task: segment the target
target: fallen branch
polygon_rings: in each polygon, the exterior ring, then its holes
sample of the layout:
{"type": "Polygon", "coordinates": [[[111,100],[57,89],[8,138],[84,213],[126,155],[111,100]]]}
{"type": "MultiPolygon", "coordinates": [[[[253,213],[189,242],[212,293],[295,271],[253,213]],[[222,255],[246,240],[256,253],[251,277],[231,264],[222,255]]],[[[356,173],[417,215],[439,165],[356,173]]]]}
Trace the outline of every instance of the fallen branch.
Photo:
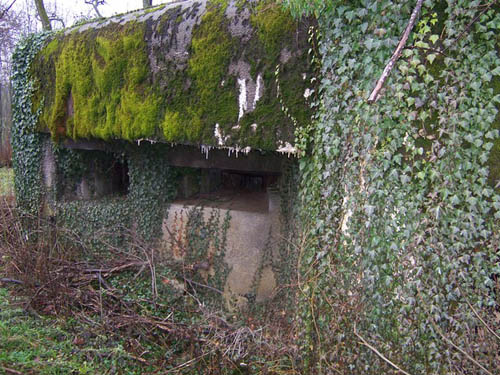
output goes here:
{"type": "Polygon", "coordinates": [[[455,349],[465,356],[465,357],[482,370],[489,375],[494,375],[490,372],[469,354],[464,350],[458,346],[447,337],[446,337],[442,331],[435,322],[427,308],[421,296],[420,292],[418,290],[417,295],[421,303],[429,317],[429,320],[434,328],[441,338],[455,349]]]}
{"type": "Polygon", "coordinates": [[[93,268],[85,269],[84,268],[83,273],[92,274],[100,274],[105,276],[106,277],[110,275],[111,274],[119,272],[124,271],[130,268],[138,267],[142,266],[146,264],[146,262],[139,262],[135,261],[128,263],[124,264],[114,267],[105,269],[103,268],[93,268]]]}
{"type": "Polygon", "coordinates": [[[469,301],[468,301],[466,297],[465,300],[468,305],[473,312],[475,316],[476,316],[489,332],[495,336],[498,340],[500,340],[500,336],[491,328],[489,326],[480,316],[469,301]]]}
{"type": "Polygon", "coordinates": [[[25,283],[19,280],[8,278],[0,278],[0,282],[7,283],[12,283],[20,285],[22,285],[25,283]]]}
{"type": "Polygon", "coordinates": [[[0,367],[0,369],[4,370],[7,374],[8,373],[16,375],[22,375],[24,374],[16,370],[5,367],[0,367]]]}
{"type": "Polygon", "coordinates": [[[411,15],[409,22],[397,47],[389,61],[386,66],[383,72],[371,94],[368,100],[368,103],[373,103],[377,101],[381,90],[383,86],[394,66],[396,61],[398,60],[412,30],[415,24],[423,3],[423,0],[417,0],[417,3],[411,15]]]}
{"type": "Polygon", "coordinates": [[[477,366],[481,369],[487,374],[489,375],[493,375],[494,374],[489,371],[470,355],[465,351],[454,343],[442,333],[441,329],[435,323],[432,318],[430,320],[437,333],[441,336],[444,341],[445,341],[454,348],[461,353],[468,359],[477,366]]]}
{"type": "Polygon", "coordinates": [[[222,291],[214,287],[196,282],[190,279],[184,277],[184,279],[187,283],[209,289],[222,295],[224,294],[222,291]]]}
{"type": "Polygon", "coordinates": [[[363,337],[359,335],[356,329],[356,326],[354,326],[354,334],[361,340],[362,344],[366,346],[370,349],[382,359],[396,369],[402,373],[406,375],[410,375],[409,373],[403,370],[398,366],[389,360],[374,347],[367,342],[363,337]]]}

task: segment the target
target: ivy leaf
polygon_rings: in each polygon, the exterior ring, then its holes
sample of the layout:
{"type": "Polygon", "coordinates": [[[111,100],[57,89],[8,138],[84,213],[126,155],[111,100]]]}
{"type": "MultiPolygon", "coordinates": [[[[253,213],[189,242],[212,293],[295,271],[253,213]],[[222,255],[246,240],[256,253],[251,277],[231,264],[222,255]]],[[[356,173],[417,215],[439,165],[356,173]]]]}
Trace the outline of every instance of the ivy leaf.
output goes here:
{"type": "Polygon", "coordinates": [[[431,64],[433,63],[437,55],[435,54],[430,54],[426,56],[426,58],[430,63],[431,64]]]}
{"type": "Polygon", "coordinates": [[[450,199],[450,202],[454,205],[458,205],[460,202],[460,200],[458,196],[457,195],[453,195],[450,199]]]}
{"type": "Polygon", "coordinates": [[[494,69],[491,71],[491,75],[492,74],[497,76],[500,75],[500,65],[498,66],[494,69]]]}
{"type": "Polygon", "coordinates": [[[430,36],[429,39],[434,45],[439,38],[439,35],[434,34],[430,36]]]}
{"type": "Polygon", "coordinates": [[[369,38],[365,40],[365,45],[368,50],[371,50],[372,49],[374,45],[374,41],[373,38],[369,38]]]}

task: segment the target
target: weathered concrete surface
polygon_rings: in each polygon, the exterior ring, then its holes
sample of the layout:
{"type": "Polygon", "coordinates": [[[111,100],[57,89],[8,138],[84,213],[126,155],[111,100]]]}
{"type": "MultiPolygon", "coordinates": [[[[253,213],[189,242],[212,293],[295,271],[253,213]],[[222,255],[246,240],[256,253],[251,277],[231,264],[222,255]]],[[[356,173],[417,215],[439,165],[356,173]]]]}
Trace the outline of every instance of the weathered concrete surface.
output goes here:
{"type": "Polygon", "coordinates": [[[5,85],[4,83],[0,83],[0,151],[3,147],[7,147],[7,143],[10,138],[10,131],[12,123],[11,100],[11,95],[12,91],[9,85],[5,85]]]}
{"type": "Polygon", "coordinates": [[[185,0],[92,22],[55,34],[33,63],[33,76],[37,84],[36,101],[41,106],[40,131],[50,131],[54,139],[125,139],[131,141],[150,140],[228,149],[237,152],[255,149],[293,153],[294,127],[310,122],[309,98],[303,94],[310,91],[312,74],[308,61],[308,22],[297,22],[272,0],[257,0],[185,0]]]}
{"type": "Polygon", "coordinates": [[[205,218],[209,218],[212,210],[219,210],[222,218],[228,211],[231,217],[230,225],[227,235],[227,251],[224,259],[231,270],[227,278],[224,290],[226,300],[230,308],[243,307],[249,302],[248,294],[255,293],[256,301],[262,301],[273,296],[277,286],[276,278],[270,265],[265,264],[264,253],[272,255],[272,250],[280,240],[279,195],[275,193],[266,194],[267,210],[254,211],[241,209],[245,205],[246,198],[249,206],[256,206],[255,202],[250,201],[248,197],[241,199],[228,200],[221,202],[213,202],[208,206],[202,206],[207,202],[199,201],[187,205],[182,201],[171,205],[168,216],[163,225],[163,244],[168,248],[170,242],[170,234],[175,226],[175,218],[186,217],[186,211],[201,205],[204,209],[205,218]],[[234,209],[229,208],[232,204],[240,209],[234,209]],[[230,306],[234,302],[239,306],[230,306]],[[261,267],[260,275],[257,274],[261,267]]]}
{"type": "Polygon", "coordinates": [[[48,139],[43,145],[42,166],[42,173],[44,185],[46,191],[53,191],[56,187],[57,178],[56,169],[56,163],[55,156],[52,149],[52,145],[48,139]]]}

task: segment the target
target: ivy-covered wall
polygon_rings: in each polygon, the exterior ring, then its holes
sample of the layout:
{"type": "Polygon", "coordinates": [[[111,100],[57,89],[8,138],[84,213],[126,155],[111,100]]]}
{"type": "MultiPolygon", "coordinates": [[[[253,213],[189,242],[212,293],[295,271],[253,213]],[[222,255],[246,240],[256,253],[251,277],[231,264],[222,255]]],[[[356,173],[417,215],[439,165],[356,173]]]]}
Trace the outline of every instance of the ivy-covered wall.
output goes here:
{"type": "Polygon", "coordinates": [[[30,67],[35,86],[34,104],[40,115],[37,126],[40,131],[49,130],[54,140],[87,138],[135,140],[144,138],[177,143],[243,148],[248,147],[274,151],[293,143],[295,124],[308,124],[311,115],[306,92],[310,89],[307,36],[308,24],[294,20],[290,14],[272,0],[254,1],[204,1],[179,2],[86,24],[51,35],[30,67]],[[289,109],[288,117],[281,109],[283,105],[289,109]]]}
{"type": "Polygon", "coordinates": [[[321,39],[318,52],[322,63],[320,93],[315,125],[301,136],[312,152],[300,160],[302,217],[306,241],[301,242],[299,288],[300,300],[297,316],[305,373],[330,374],[461,374],[498,373],[499,340],[492,332],[499,333],[500,327],[495,315],[499,305],[500,196],[494,187],[498,182],[498,118],[500,93],[495,84],[500,74],[499,38],[500,14],[497,3],[465,0],[425,1],[417,23],[377,102],[369,103],[368,98],[407,26],[416,1],[318,1],[286,0],[289,9],[300,15],[312,13],[319,19],[321,39]]]}
{"type": "Polygon", "coordinates": [[[30,65],[48,37],[48,34],[30,35],[18,45],[13,55],[13,66],[12,83],[14,92],[12,105],[13,111],[12,131],[13,165],[15,173],[14,179],[17,205],[28,213],[37,214],[41,206],[43,193],[41,175],[41,166],[43,135],[36,130],[40,111],[33,107],[34,83],[30,76],[30,65]]]}
{"type": "Polygon", "coordinates": [[[122,143],[110,144],[108,152],[60,149],[56,149],[58,184],[56,198],[53,203],[56,207],[54,214],[59,225],[70,229],[81,238],[93,246],[98,248],[104,245],[123,246],[135,238],[153,246],[161,237],[163,220],[168,215],[168,204],[175,198],[178,181],[178,174],[175,168],[165,165],[165,154],[171,146],[145,143],[139,146],[122,143]],[[89,186],[90,193],[88,197],[79,196],[75,192],[78,185],[87,180],[90,186],[95,179],[95,173],[108,175],[96,177],[109,180],[112,165],[120,161],[127,166],[127,173],[130,180],[124,191],[111,191],[102,196],[95,193],[95,187],[89,186]],[[88,172],[91,165],[104,170],[88,172]]]}

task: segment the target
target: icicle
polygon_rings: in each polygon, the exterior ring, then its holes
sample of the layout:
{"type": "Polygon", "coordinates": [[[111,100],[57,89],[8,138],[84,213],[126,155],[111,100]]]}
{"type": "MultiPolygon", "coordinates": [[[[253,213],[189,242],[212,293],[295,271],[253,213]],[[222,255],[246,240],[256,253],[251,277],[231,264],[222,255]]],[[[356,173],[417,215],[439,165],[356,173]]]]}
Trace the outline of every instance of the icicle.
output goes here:
{"type": "Polygon", "coordinates": [[[210,151],[212,147],[207,145],[201,145],[201,149],[202,155],[203,153],[208,161],[209,155],[209,151],[210,151]]]}
{"type": "Polygon", "coordinates": [[[281,143],[280,141],[280,146],[276,151],[283,154],[287,153],[287,155],[289,159],[291,155],[295,155],[297,153],[297,149],[287,142],[283,145],[282,141],[281,143]]]}

